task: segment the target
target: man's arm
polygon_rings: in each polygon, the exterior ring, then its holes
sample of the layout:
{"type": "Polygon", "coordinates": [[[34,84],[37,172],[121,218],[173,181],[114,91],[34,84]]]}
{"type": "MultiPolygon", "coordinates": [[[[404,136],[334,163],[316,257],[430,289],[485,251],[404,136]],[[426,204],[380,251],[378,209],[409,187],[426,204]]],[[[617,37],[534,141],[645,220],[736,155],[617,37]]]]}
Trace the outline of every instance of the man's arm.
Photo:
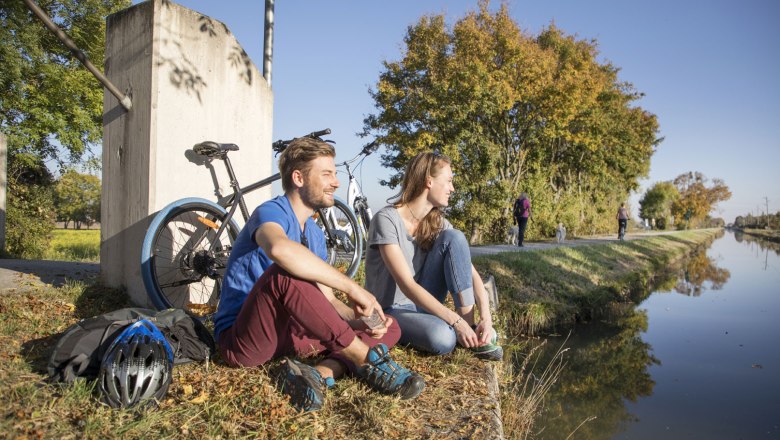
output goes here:
{"type": "Polygon", "coordinates": [[[254,240],[263,250],[269,258],[295,277],[343,291],[355,304],[355,311],[361,316],[370,316],[373,310],[377,310],[384,321],[385,316],[375,297],[368,292],[351,279],[328,264],[304,246],[297,242],[289,239],[281,226],[274,222],[266,222],[255,231],[254,240]]]}

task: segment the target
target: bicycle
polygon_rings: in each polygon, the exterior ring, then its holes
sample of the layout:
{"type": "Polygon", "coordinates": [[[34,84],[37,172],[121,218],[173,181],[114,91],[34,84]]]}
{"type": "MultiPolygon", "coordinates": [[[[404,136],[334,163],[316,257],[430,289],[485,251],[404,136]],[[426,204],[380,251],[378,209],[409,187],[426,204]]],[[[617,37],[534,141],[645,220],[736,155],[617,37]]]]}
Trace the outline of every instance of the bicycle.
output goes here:
{"type": "MultiPolygon", "coordinates": [[[[201,198],[186,198],[172,202],[155,215],[146,232],[141,253],[141,273],[149,297],[157,309],[182,308],[198,316],[212,315],[216,310],[221,288],[221,282],[234,242],[241,230],[233,218],[237,208],[246,222],[250,215],[243,196],[281,179],[278,173],[244,187],[240,186],[227,154],[240,148],[236,145],[208,141],[194,145],[193,152],[210,160],[221,160],[225,165],[233,193],[216,202],[201,198]]],[[[358,221],[350,207],[337,197],[334,206],[316,211],[314,218],[325,234],[328,253],[327,262],[352,278],[356,274],[362,255],[362,238],[358,221]]],[[[281,153],[292,140],[278,140],[271,147],[276,154],[281,153]]],[[[330,133],[330,129],[312,132],[304,137],[319,138],[330,133]]]]}
{"type": "MultiPolygon", "coordinates": [[[[368,231],[373,214],[368,204],[367,198],[363,193],[352,170],[361,167],[363,162],[367,157],[378,149],[379,145],[374,141],[362,147],[364,148],[354,157],[336,165],[338,167],[344,167],[348,176],[347,204],[353,211],[358,221],[360,229],[360,234],[363,239],[362,247],[364,253],[367,247],[368,231]],[[349,166],[357,162],[353,169],[349,166]]],[[[344,231],[351,234],[351,231],[344,231]]]]}
{"type": "Polygon", "coordinates": [[[627,220],[620,219],[619,221],[619,225],[618,238],[620,241],[624,241],[625,234],[627,226],[627,220]]]}

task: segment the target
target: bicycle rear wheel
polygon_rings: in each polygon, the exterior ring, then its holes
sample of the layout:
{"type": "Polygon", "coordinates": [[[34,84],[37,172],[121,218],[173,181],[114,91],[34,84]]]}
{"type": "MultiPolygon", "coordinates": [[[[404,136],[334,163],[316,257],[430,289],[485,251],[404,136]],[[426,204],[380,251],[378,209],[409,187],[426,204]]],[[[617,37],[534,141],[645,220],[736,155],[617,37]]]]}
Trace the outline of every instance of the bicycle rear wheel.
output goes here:
{"type": "Polygon", "coordinates": [[[351,278],[355,276],[359,267],[363,250],[363,239],[357,218],[348,205],[336,197],[335,203],[333,207],[319,210],[315,220],[325,234],[328,256],[327,262],[351,278]]]}
{"type": "Polygon", "coordinates": [[[233,243],[239,232],[238,226],[231,220],[218,238],[216,233],[228,214],[223,208],[206,200],[186,199],[171,204],[158,213],[147,231],[142,250],[142,273],[147,292],[155,306],[159,309],[174,307],[184,309],[197,316],[208,316],[216,312],[221,288],[221,283],[233,243]]]}

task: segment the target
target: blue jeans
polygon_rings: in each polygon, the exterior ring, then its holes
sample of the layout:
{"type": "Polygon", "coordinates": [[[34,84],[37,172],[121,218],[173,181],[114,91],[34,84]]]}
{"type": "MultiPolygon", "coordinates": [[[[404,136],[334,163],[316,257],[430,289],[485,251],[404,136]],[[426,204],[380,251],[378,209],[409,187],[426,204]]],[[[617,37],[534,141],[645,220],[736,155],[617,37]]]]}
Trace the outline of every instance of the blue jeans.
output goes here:
{"type": "MultiPolygon", "coordinates": [[[[415,275],[415,280],[441,303],[445,302],[448,292],[451,293],[456,307],[467,307],[475,304],[471,262],[468,242],[462,232],[454,229],[448,229],[441,232],[435,241],[422,266],[415,275]]],[[[419,350],[439,355],[453,351],[457,343],[456,333],[445,321],[410,302],[400,304],[395,304],[384,311],[397,321],[402,332],[399,344],[409,345],[419,350]]]]}

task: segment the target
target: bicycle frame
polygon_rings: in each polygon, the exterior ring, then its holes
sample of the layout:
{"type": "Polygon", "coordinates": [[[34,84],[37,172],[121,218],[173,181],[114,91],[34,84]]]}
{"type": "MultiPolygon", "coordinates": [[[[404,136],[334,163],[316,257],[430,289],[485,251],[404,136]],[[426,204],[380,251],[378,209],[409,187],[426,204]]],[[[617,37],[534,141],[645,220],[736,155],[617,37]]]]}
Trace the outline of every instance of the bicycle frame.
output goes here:
{"type": "MultiPolygon", "coordinates": [[[[221,236],[230,221],[234,215],[238,206],[240,210],[245,223],[249,218],[249,212],[244,199],[242,196],[269,185],[274,182],[281,179],[281,175],[278,173],[242,188],[239,186],[229,159],[226,155],[222,159],[224,163],[231,181],[230,185],[233,190],[233,194],[227,197],[226,200],[217,203],[224,208],[230,208],[227,216],[217,230],[216,235],[221,236]]],[[[214,241],[209,248],[209,252],[213,252],[218,243],[214,241]]]]}
{"type": "MultiPolygon", "coordinates": [[[[348,176],[347,204],[354,212],[361,230],[359,231],[363,239],[367,240],[369,224],[366,223],[366,219],[369,223],[373,216],[372,212],[368,204],[367,198],[363,193],[359,185],[350,165],[360,160],[355,168],[361,166],[363,160],[369,155],[375,151],[378,146],[376,142],[372,142],[367,145],[353,158],[336,165],[338,167],[344,167],[348,176]]],[[[329,209],[326,215],[332,215],[329,209]]],[[[352,230],[344,230],[351,234],[352,230]]],[[[331,224],[336,224],[335,221],[331,224]]]]}

